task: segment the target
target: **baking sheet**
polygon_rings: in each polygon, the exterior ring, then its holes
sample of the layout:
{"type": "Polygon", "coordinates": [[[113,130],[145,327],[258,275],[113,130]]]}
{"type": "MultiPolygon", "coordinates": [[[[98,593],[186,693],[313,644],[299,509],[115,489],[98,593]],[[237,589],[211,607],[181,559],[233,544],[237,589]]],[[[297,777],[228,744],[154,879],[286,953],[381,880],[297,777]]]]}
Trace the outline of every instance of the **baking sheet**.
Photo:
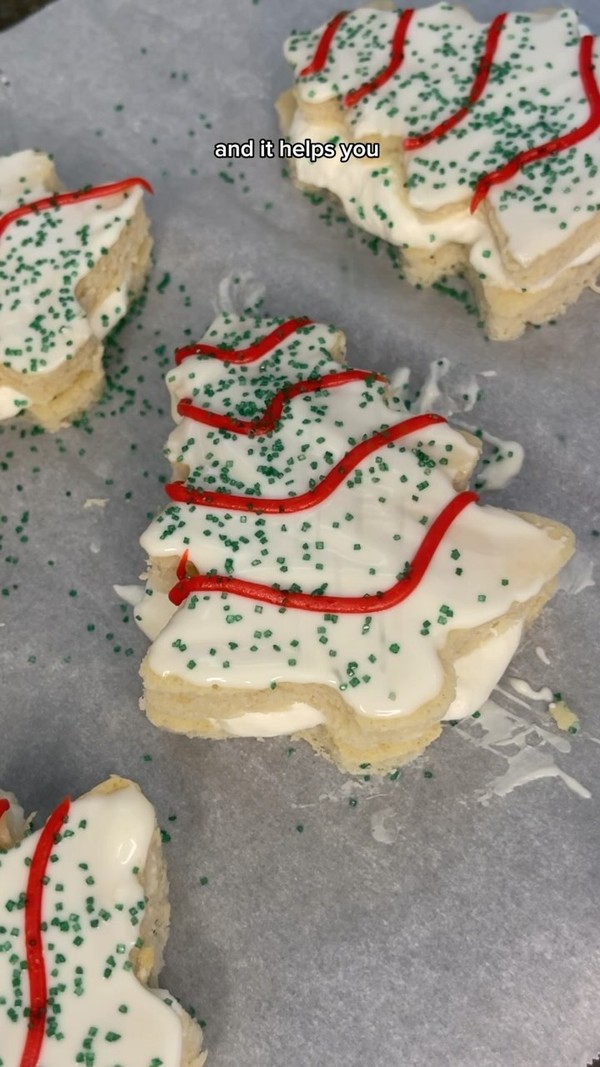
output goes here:
{"type": "MultiPolygon", "coordinates": [[[[515,715],[493,734],[491,721],[445,728],[442,739],[395,780],[348,780],[302,745],[283,740],[209,744],[156,732],[140,714],[137,668],[147,644],[112,585],[135,581],[143,562],[136,538],[160,505],[167,466],[160,452],[171,425],[162,377],[175,347],[206,329],[221,278],[248,269],[267,286],[266,311],[336,322],[347,331],[350,363],[387,370],[408,364],[421,382],[432,360],[444,357],[476,374],[485,394],[467,420],[525,445],[526,462],[520,477],[494,498],[505,505],[543,513],[572,524],[580,544],[580,587],[600,546],[597,492],[599,299],[589,292],[559,323],[502,346],[488,341],[459,301],[401,283],[386,250],[351,228],[335,207],[303,197],[282,177],[280,160],[216,160],[213,143],[279,136],[271,102],[289,80],[280,47],[290,28],[325,22],[334,8],[316,0],[202,0],[63,0],[0,37],[0,153],[34,145],[54,153],[60,174],[70,187],[141,173],[152,181],[156,262],[144,306],[108,347],[108,393],[81,425],[51,437],[20,421],[0,426],[1,610],[0,782],[44,815],[65,792],[81,793],[112,771],[136,778],[151,798],[171,839],[166,846],[172,885],[173,925],[163,982],[204,1020],[211,1067],[347,1067],[355,1064],[464,1067],[583,1067],[600,1048],[598,861],[598,588],[558,594],[527,639],[510,673],[561,692],[582,720],[578,736],[560,735],[541,703],[496,698],[515,715]],[[500,798],[497,783],[510,772],[520,748],[536,748],[567,777],[529,781],[500,798]]],[[[592,29],[600,30],[595,0],[578,5],[592,29]]],[[[474,14],[491,17],[495,4],[472,0],[474,14]]]]}

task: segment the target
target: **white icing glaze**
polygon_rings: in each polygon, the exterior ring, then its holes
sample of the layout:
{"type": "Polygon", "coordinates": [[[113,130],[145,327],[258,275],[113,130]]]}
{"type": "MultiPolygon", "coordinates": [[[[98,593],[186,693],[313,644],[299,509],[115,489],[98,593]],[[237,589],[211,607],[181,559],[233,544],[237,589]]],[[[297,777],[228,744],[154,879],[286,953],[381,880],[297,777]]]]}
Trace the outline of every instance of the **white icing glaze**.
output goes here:
{"type": "MultiPolygon", "coordinates": [[[[461,464],[452,455],[474,462],[477,452],[457,431],[443,424],[428,427],[373,452],[318,506],[295,512],[260,514],[260,496],[297,496],[321,479],[350,446],[396,420],[378,383],[357,382],[290,400],[277,427],[267,435],[242,436],[185,419],[179,426],[178,453],[170,440],[169,453],[191,465],[187,486],[255,496],[257,512],[246,512],[192,504],[172,504],[156,518],[141,539],[150,558],[172,566],[186,550],[198,570],[309,592],[324,588],[328,595],[374,595],[393,586],[423,540],[425,530],[455,496],[451,475],[461,464]]],[[[486,625],[537,594],[555,571],[564,545],[515,515],[492,508],[470,505],[457,517],[442,540],[418,588],[400,604],[380,613],[327,615],[255,602],[234,592],[192,594],[177,610],[150,585],[135,618],[154,641],[147,658],[150,668],[160,676],[174,675],[193,685],[267,689],[279,683],[318,683],[338,689],[355,712],[369,716],[405,716],[438,695],[444,677],[440,657],[449,633],[486,625]]],[[[191,356],[166,378],[174,399],[197,388],[197,403],[236,417],[258,417],[282,379],[296,380],[312,368],[329,370],[327,347],[336,335],[332,328],[316,325],[297,332],[270,355],[247,368],[202,355],[191,356]]],[[[271,331],[274,321],[221,316],[202,340],[240,348],[271,331]]],[[[512,653],[508,637],[485,653],[493,683],[512,653]]]]}
{"type": "Polygon", "coordinates": [[[4,386],[0,385],[0,420],[12,418],[25,408],[29,406],[29,399],[22,393],[8,386],[4,386]]]}
{"type": "Polygon", "coordinates": [[[152,641],[156,639],[177,610],[169,599],[167,594],[160,592],[148,585],[144,591],[143,596],[135,606],[135,620],[142,632],[152,641]]]}
{"type": "Polygon", "coordinates": [[[482,803],[487,803],[493,796],[502,797],[507,795],[523,785],[549,778],[557,778],[563,782],[566,787],[583,799],[590,799],[592,795],[589,790],[576,779],[564,771],[557,765],[553,756],[547,749],[540,747],[524,747],[510,757],[508,767],[504,774],[498,777],[492,782],[489,790],[481,798],[482,803]]]}
{"type": "Polygon", "coordinates": [[[95,310],[89,318],[90,332],[102,340],[110,333],[127,312],[129,299],[126,281],[123,286],[117,287],[95,310]]]}
{"type": "Polygon", "coordinates": [[[434,411],[448,418],[458,413],[468,412],[472,410],[482,395],[476,376],[459,363],[454,367],[449,359],[443,357],[430,362],[427,374],[419,389],[411,381],[412,375],[409,367],[399,367],[393,372],[390,382],[392,390],[391,403],[412,414],[434,411]]]}
{"type": "Polygon", "coordinates": [[[497,692],[513,703],[515,703],[519,706],[529,711],[531,706],[525,701],[518,697],[509,689],[503,689],[499,684],[497,687],[497,692]]]}
{"type": "Polygon", "coordinates": [[[501,634],[494,634],[473,651],[455,660],[456,688],[455,696],[444,718],[446,720],[457,720],[473,713],[481,708],[502,676],[517,649],[524,625],[520,622],[507,629],[501,634]]]}
{"type": "Polygon", "coordinates": [[[484,804],[488,804],[492,798],[506,796],[518,787],[547,778],[558,778],[571,790],[582,798],[589,798],[591,794],[587,788],[557,765],[552,749],[566,755],[572,750],[567,738],[545,729],[538,724],[508,711],[491,698],[483,706],[476,720],[468,720],[455,728],[457,733],[468,742],[486,750],[505,763],[504,772],[492,780],[479,799],[484,804]]]}
{"type": "MultiPolygon", "coordinates": [[[[467,204],[480,177],[499,168],[523,150],[575,130],[588,120],[590,109],[579,75],[579,41],[585,31],[572,8],[529,14],[509,13],[502,29],[485,91],[456,127],[426,145],[403,152],[405,177],[392,167],[338,160],[297,161],[299,179],[336,192],[354,222],[396,244],[434,250],[450,240],[470,246],[470,262],[485,283],[513,288],[481,210],[471,216],[467,204]],[[434,218],[436,212],[449,213],[448,217],[434,218]]],[[[463,107],[472,89],[475,71],[485,45],[489,24],[479,23],[463,7],[440,3],[417,10],[411,20],[400,67],[387,81],[355,103],[343,105],[346,123],[309,123],[297,113],[291,131],[291,141],[322,141],[334,135],[346,142],[374,136],[397,139],[428,133],[463,107]]],[[[527,167],[488,192],[488,202],[505,233],[510,254],[523,268],[557,247],[598,210],[597,175],[600,158],[600,134],[597,130],[576,146],[527,167]]],[[[296,92],[305,104],[321,104],[336,98],[341,104],[346,93],[368,82],[388,65],[399,17],[398,13],[361,8],[346,15],[333,38],[323,71],[300,77],[300,72],[311,62],[325,26],[312,33],[293,33],[284,50],[296,73],[296,92]]],[[[598,69],[598,44],[593,57],[598,69]]]]}
{"type": "MultiPolygon", "coordinates": [[[[137,981],[130,968],[129,953],[136,942],[144,909],[144,895],[135,872],[144,867],[155,823],[151,806],[133,786],[106,795],[85,796],[72,804],[68,821],[52,851],[57,861],[48,863],[44,888],[42,920],[48,924],[43,940],[51,1002],[40,1064],[44,1067],[62,1067],[79,1062],[80,1053],[94,1052],[94,1067],[148,1067],[153,1063],[169,1067],[180,1067],[183,1031],[176,1011],[137,981]]],[[[0,956],[0,1010],[0,1045],[3,1067],[19,1067],[27,1029],[28,989],[25,970],[15,970],[15,961],[25,960],[24,909],[17,903],[25,894],[29,862],[39,838],[39,831],[0,857],[1,884],[0,925],[4,928],[0,956]],[[15,972],[23,994],[14,993],[15,972]]]]}
{"type": "Polygon", "coordinates": [[[53,166],[47,154],[30,150],[24,150],[8,156],[0,157],[0,216],[19,205],[43,198],[48,195],[48,182],[55,178],[53,166]]]}
{"type": "Polygon", "coordinates": [[[288,710],[272,713],[251,712],[237,717],[210,721],[217,725],[227,733],[234,736],[259,737],[271,737],[291,734],[317,726],[325,721],[323,714],[313,707],[303,702],[296,702],[288,710]]]}
{"type": "MultiPolygon", "coordinates": [[[[123,192],[53,208],[20,218],[0,235],[0,364],[22,375],[24,390],[31,376],[49,373],[71,358],[92,335],[102,339],[127,312],[127,281],[107,297],[90,317],[76,300],[77,285],[112,247],[131,220],[141,200],[143,190],[137,185],[123,192]]],[[[14,156],[0,157],[0,211],[4,214],[20,205],[48,196],[48,184],[56,181],[49,157],[31,152],[22,152],[14,156]]],[[[14,417],[15,397],[4,392],[0,410],[0,418],[14,417]]]]}
{"type": "MultiPolygon", "coordinates": [[[[452,364],[447,358],[431,361],[428,373],[420,389],[411,388],[411,373],[408,367],[398,368],[391,380],[392,390],[391,403],[411,414],[434,410],[450,418],[453,414],[471,411],[482,395],[475,374],[465,374],[459,366],[451,377],[452,364]]],[[[521,470],[525,456],[523,446],[518,442],[497,437],[477,426],[467,424],[461,421],[460,427],[472,434],[482,443],[482,452],[479,458],[474,480],[474,489],[479,490],[494,491],[506,487],[521,470]]],[[[490,372],[483,372],[481,376],[489,376],[490,372]]]]}
{"type": "MultiPolygon", "coordinates": [[[[466,207],[444,218],[436,219],[435,223],[420,219],[409,203],[399,171],[389,163],[366,162],[352,158],[345,163],[324,157],[313,162],[305,158],[299,158],[294,162],[298,179],[310,185],[327,188],[340,198],[349,217],[355,224],[394,244],[413,247],[434,252],[448,243],[472,244],[487,231],[479,216],[471,215],[466,207]]],[[[295,144],[306,139],[318,142],[335,137],[345,139],[348,133],[341,124],[328,123],[326,127],[310,121],[297,111],[294,116],[290,130],[290,140],[295,144]]]]}
{"type": "MultiPolygon", "coordinates": [[[[444,720],[458,720],[478,710],[489,697],[494,687],[506,669],[519,643],[523,625],[519,623],[499,635],[494,635],[472,652],[455,660],[456,693],[453,701],[445,715],[444,720]]],[[[325,721],[325,717],[318,710],[305,703],[295,703],[289,710],[275,713],[247,713],[232,719],[211,720],[213,724],[218,725],[227,733],[238,736],[276,736],[290,734],[316,726],[325,721]]]]}
{"type": "Polygon", "coordinates": [[[448,359],[444,358],[430,362],[429,371],[419,395],[418,405],[417,410],[422,413],[428,411],[437,410],[436,404],[442,394],[439,384],[449,369],[450,363],[448,359]]]}
{"type": "MultiPolygon", "coordinates": [[[[541,282],[527,286],[515,285],[503,264],[494,235],[481,214],[471,215],[467,207],[457,209],[445,217],[429,221],[412,210],[406,198],[399,175],[392,164],[379,165],[354,159],[341,164],[339,160],[322,158],[313,162],[305,158],[295,160],[297,176],[305,184],[327,189],[339,197],[349,218],[354,224],[395,245],[438,252],[447,244],[454,243],[469,247],[469,262],[483,283],[517,293],[540,292],[554,284],[559,274],[550,272],[541,282]]],[[[290,130],[290,140],[294,143],[305,140],[323,141],[323,127],[309,122],[297,111],[290,130]]],[[[596,243],[568,264],[565,269],[584,265],[600,256],[600,244],[596,243]]],[[[343,127],[328,125],[326,137],[344,136],[343,127]]]]}
{"type": "Polygon", "coordinates": [[[123,601],[131,606],[135,607],[142,601],[144,594],[144,587],[136,584],[126,585],[122,585],[114,584],[113,588],[119,598],[123,601]]]}
{"type": "MultiPolygon", "coordinates": [[[[277,441],[267,469],[258,469],[246,442],[223,434],[217,436],[207,427],[177,413],[177,404],[185,397],[196,401],[207,410],[244,418],[254,418],[263,411],[264,399],[289,383],[340,371],[344,367],[330,355],[332,347],[341,345],[341,335],[334,327],[314,323],[298,332],[280,351],[285,353],[285,359],[276,356],[244,366],[229,364],[225,371],[215,366],[216,361],[205,358],[187,359],[166,374],[166,383],[171,395],[172,417],[178,424],[168,439],[165,452],[172,463],[185,463],[192,470],[202,464],[226,471],[226,483],[231,487],[245,482],[266,495],[292,483],[285,480],[290,470],[274,460],[278,454],[294,463],[311,464],[311,477],[322,475],[340,456],[347,446],[347,433],[330,423],[343,422],[349,407],[353,408],[352,431],[357,440],[396,420],[383,398],[387,384],[375,382],[369,391],[363,382],[350,383],[339,390],[331,390],[322,416],[310,417],[310,426],[305,431],[289,416],[316,404],[310,395],[294,399],[277,431],[277,441]],[[315,436],[320,422],[327,431],[327,436],[315,436]],[[218,462],[215,458],[214,441],[218,447],[218,462]]],[[[444,463],[452,472],[475,466],[478,450],[453,429],[442,424],[428,437],[434,458],[444,457],[444,463]]],[[[230,317],[232,323],[244,322],[243,345],[250,345],[276,325],[275,319],[230,317]]],[[[205,344],[229,343],[234,333],[226,328],[226,316],[221,316],[203,338],[205,344]]],[[[215,488],[208,477],[206,488],[215,488]]]]}
{"type": "MultiPolygon", "coordinates": [[[[454,665],[456,680],[456,689],[454,698],[443,718],[447,721],[458,720],[478,710],[488,698],[510,662],[518,646],[523,626],[519,622],[500,635],[496,634],[472,652],[457,659],[454,665]]],[[[275,736],[309,728],[323,721],[323,717],[317,709],[309,705],[296,703],[289,711],[264,714],[246,714],[233,719],[219,720],[219,724],[226,732],[243,736],[275,736]]],[[[155,639],[176,611],[166,595],[149,589],[140,614],[136,614],[136,620],[145,634],[151,639],[155,639]]],[[[140,599],[136,599],[136,606],[140,605],[140,599]]],[[[126,587],[114,587],[118,590],[126,587]]]]}
{"type": "MultiPolygon", "coordinates": [[[[349,119],[359,137],[376,132],[386,136],[403,137],[415,130],[426,129],[446,117],[441,111],[439,97],[446,94],[449,82],[451,96],[455,104],[446,109],[450,115],[462,101],[463,94],[454,87],[454,83],[470,88],[474,48],[484,29],[467,11],[448,4],[435,4],[419,12],[417,20],[413,18],[405,46],[402,66],[382,87],[371,92],[349,110],[349,119]],[[444,57],[435,61],[449,36],[457,55],[453,56],[455,77],[450,79],[444,57]],[[401,90],[401,99],[392,106],[391,99],[401,90]],[[433,111],[437,112],[433,121],[426,121],[433,111]]],[[[320,73],[299,78],[300,71],[312,60],[325,25],[310,33],[293,33],[286,43],[284,53],[295,70],[299,95],[308,103],[323,103],[371,81],[387,64],[391,51],[392,40],[398,24],[398,13],[365,7],[349,12],[333,39],[326,66],[320,73]]]]}
{"type": "Polygon", "coordinates": [[[525,456],[524,448],[518,441],[504,440],[478,427],[465,425],[465,429],[477,435],[489,448],[485,450],[480,460],[475,482],[475,488],[479,490],[496,491],[504,488],[519,474],[523,464],[525,456]]]}

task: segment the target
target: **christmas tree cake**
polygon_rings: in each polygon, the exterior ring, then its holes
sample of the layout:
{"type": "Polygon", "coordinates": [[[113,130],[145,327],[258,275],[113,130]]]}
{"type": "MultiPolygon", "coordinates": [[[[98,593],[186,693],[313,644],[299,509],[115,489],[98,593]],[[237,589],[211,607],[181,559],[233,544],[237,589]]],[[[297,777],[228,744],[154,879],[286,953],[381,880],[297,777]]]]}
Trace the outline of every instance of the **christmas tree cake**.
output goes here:
{"type": "Polygon", "coordinates": [[[156,725],[198,737],[299,734],[347,771],[392,768],[414,756],[439,735],[443,718],[457,718],[480,707],[512,657],[523,631],[552,593],[557,573],[573,551],[571,531],[549,520],[481,505],[466,485],[479,456],[478,442],[433,413],[400,417],[390,402],[385,376],[344,366],[344,335],[334,328],[299,317],[289,320],[220,314],[200,343],[179,350],[167,381],[177,425],[165,446],[175,477],[167,486],[169,504],[151,523],[141,540],[149,561],[145,592],[135,617],[153,642],[142,666],[145,711],[156,725]]]}
{"type": "Polygon", "coordinates": [[[31,834],[13,796],[0,792],[0,881],[3,891],[0,906],[0,1060],[2,1067],[63,1067],[76,1064],[110,1067],[202,1067],[201,1029],[172,997],[155,987],[169,927],[168,887],[159,832],[152,807],[134,783],[113,777],[76,801],[62,800],[41,830],[31,834]]]}
{"type": "Polygon", "coordinates": [[[24,151],[0,159],[0,419],[13,418],[23,411],[50,430],[56,430],[87,408],[99,396],[103,383],[102,340],[126,314],[132,298],[140,292],[149,264],[151,245],[148,220],[143,205],[143,190],[152,191],[145,179],[135,178],[69,192],[63,191],[50,157],[40,152],[24,151]]]}
{"type": "Polygon", "coordinates": [[[464,7],[444,2],[423,8],[392,11],[365,7],[342,12],[314,31],[293,32],[284,48],[294,73],[294,86],[277,102],[283,131],[289,137],[292,168],[299,186],[328,190],[339,198],[352,222],[400,248],[407,278],[415,284],[430,285],[447,275],[462,274],[469,280],[490,338],[505,340],[520,336],[527,323],[543,324],[562,312],[588,287],[594,288],[600,269],[600,102],[598,44],[573,9],[553,7],[536,13],[499,14],[489,22],[478,22],[464,7]]]}

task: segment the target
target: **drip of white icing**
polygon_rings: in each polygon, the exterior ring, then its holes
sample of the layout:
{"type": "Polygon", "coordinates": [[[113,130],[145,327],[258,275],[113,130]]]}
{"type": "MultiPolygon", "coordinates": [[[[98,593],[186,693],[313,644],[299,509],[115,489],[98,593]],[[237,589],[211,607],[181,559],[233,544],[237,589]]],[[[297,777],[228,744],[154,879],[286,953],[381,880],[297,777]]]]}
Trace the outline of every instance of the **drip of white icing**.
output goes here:
{"type": "Polygon", "coordinates": [[[296,702],[287,710],[278,712],[264,713],[257,712],[247,713],[237,717],[210,721],[230,735],[252,737],[272,737],[291,734],[313,728],[325,722],[325,716],[319,711],[306,703],[296,702]]]}
{"type": "Polygon", "coordinates": [[[504,796],[520,786],[544,778],[552,777],[561,779],[568,788],[583,798],[589,798],[591,794],[588,789],[558,766],[549,748],[568,755],[572,746],[566,738],[543,728],[537,724],[520,718],[514,713],[507,710],[491,699],[485,702],[477,719],[467,720],[455,729],[464,739],[506,760],[507,766],[503,774],[494,779],[479,799],[485,805],[495,796],[504,796]]]}
{"type": "Polygon", "coordinates": [[[427,375],[420,389],[412,388],[411,371],[408,367],[397,368],[392,375],[390,382],[391,390],[391,401],[412,414],[424,413],[432,410],[449,418],[458,412],[470,412],[480,398],[481,392],[475,375],[460,365],[453,367],[449,359],[443,358],[430,362],[427,375]]]}
{"type": "Polygon", "coordinates": [[[91,331],[96,337],[102,339],[110,333],[127,312],[129,299],[127,278],[122,285],[118,287],[111,293],[104,300],[89,317],[89,323],[91,331]]]}
{"type": "Polygon", "coordinates": [[[151,641],[155,641],[166,626],[177,610],[169,599],[167,594],[158,591],[147,586],[142,597],[135,605],[135,620],[141,630],[151,641]]]}
{"type": "Polygon", "coordinates": [[[13,418],[30,405],[29,398],[22,393],[6,385],[0,385],[0,420],[10,419],[13,418]]]}
{"type": "Polygon", "coordinates": [[[32,150],[25,150],[0,158],[0,216],[11,210],[17,205],[41,199],[48,195],[48,181],[54,174],[52,163],[46,154],[32,150]]]}
{"type": "Polygon", "coordinates": [[[519,697],[515,695],[512,691],[504,689],[499,684],[497,687],[497,692],[513,703],[523,708],[528,711],[530,710],[530,705],[519,697]]]}
{"type": "Polygon", "coordinates": [[[511,677],[507,680],[514,690],[521,695],[526,697],[531,700],[539,702],[539,701],[550,702],[554,699],[554,695],[551,689],[547,686],[543,686],[536,690],[524,679],[511,677]]]}
{"type": "Polygon", "coordinates": [[[411,369],[407,366],[402,366],[393,370],[389,379],[390,385],[390,400],[399,402],[404,405],[405,409],[408,410],[406,403],[406,397],[405,395],[410,387],[411,369]]]}
{"type": "Polygon", "coordinates": [[[144,586],[135,584],[125,585],[114,584],[113,588],[118,597],[124,602],[135,608],[142,600],[144,596],[144,586]]]}
{"type": "Polygon", "coordinates": [[[426,378],[421,391],[417,410],[420,412],[433,411],[438,411],[436,403],[442,394],[439,385],[440,378],[443,378],[447,373],[450,366],[450,361],[445,358],[431,362],[428,376],[426,378]]]}
{"type": "Polygon", "coordinates": [[[536,646],[535,652],[538,657],[545,665],[550,666],[551,662],[548,656],[542,646],[536,646]]]}
{"type": "Polygon", "coordinates": [[[579,549],[565,566],[558,579],[558,588],[571,595],[575,595],[596,584],[593,576],[594,562],[579,549]]]}
{"type": "Polygon", "coordinates": [[[525,454],[523,446],[518,441],[504,440],[476,427],[465,425],[464,428],[477,435],[480,439],[491,447],[482,457],[475,478],[475,488],[490,491],[497,491],[504,488],[520,473],[524,460],[525,454]]]}
{"type": "Polygon", "coordinates": [[[557,766],[552,756],[542,748],[526,747],[518,752],[510,759],[507,771],[493,782],[489,791],[481,797],[482,804],[488,802],[492,796],[504,797],[519,787],[532,782],[547,778],[559,778],[573,792],[582,798],[589,799],[592,795],[589,790],[573,777],[569,775],[557,766]]]}
{"type": "Polygon", "coordinates": [[[521,621],[499,634],[494,634],[470,653],[457,659],[454,665],[456,677],[456,691],[454,699],[444,717],[445,720],[458,720],[478,710],[488,698],[510,662],[519,644],[523,626],[521,621]]]}

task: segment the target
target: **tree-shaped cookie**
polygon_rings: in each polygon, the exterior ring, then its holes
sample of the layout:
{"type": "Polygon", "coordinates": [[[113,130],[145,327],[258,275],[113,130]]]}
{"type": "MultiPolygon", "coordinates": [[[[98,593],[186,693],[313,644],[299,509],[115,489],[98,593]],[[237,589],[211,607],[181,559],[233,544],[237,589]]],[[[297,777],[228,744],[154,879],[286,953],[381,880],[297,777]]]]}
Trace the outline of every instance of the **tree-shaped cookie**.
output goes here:
{"type": "Polygon", "coordinates": [[[148,222],[142,202],[143,189],[151,191],[145,179],[134,178],[71,192],[63,192],[50,158],[42,153],[25,151],[0,159],[0,418],[11,418],[24,410],[48,429],[55,430],[89,406],[99,394],[103,383],[102,340],[126,313],[131,300],[141,289],[148,268],[151,245],[148,222]]]}
{"type": "Polygon", "coordinates": [[[388,402],[384,375],[343,367],[344,336],[335,328],[296,318],[288,320],[220,315],[199,344],[180,350],[167,380],[178,425],[166,445],[177,479],[166,487],[171,501],[141,538],[150,561],[148,583],[135,617],[153,640],[142,669],[147,714],[159,726],[201,736],[258,735],[299,732],[349,771],[366,763],[384,769],[412,757],[440,733],[440,720],[473,711],[492,689],[515,650],[523,628],[550,595],[556,573],[573,549],[569,530],[550,521],[478,505],[465,485],[479,453],[475,443],[434,413],[400,418],[388,402]]]}
{"type": "Polygon", "coordinates": [[[463,6],[442,2],[423,8],[386,11],[365,7],[341,13],[313,32],[294,32],[285,44],[286,55],[294,70],[294,87],[278,102],[283,129],[301,153],[305,143],[333,142],[346,145],[343,163],[341,151],[332,159],[294,158],[293,165],[299,184],[326,188],[338,196],[354,222],[400,247],[409,281],[430,285],[445,274],[462,273],[468,276],[490,336],[501,340],[518,336],[528,322],[544,323],[565,309],[600,273],[600,201],[597,176],[600,163],[600,97],[597,42],[572,9],[548,8],[538,13],[500,13],[488,23],[478,22],[463,6]],[[380,146],[379,160],[365,159],[364,141],[380,146]]]}
{"type": "Polygon", "coordinates": [[[53,811],[42,830],[23,837],[18,818],[10,821],[14,798],[0,799],[0,842],[0,886],[0,1067],[64,1067],[81,1063],[84,1067],[201,1067],[200,1030],[174,999],[155,987],[169,926],[168,887],[153,808],[133,783],[114,777],[74,803],[65,798],[53,811]]]}

